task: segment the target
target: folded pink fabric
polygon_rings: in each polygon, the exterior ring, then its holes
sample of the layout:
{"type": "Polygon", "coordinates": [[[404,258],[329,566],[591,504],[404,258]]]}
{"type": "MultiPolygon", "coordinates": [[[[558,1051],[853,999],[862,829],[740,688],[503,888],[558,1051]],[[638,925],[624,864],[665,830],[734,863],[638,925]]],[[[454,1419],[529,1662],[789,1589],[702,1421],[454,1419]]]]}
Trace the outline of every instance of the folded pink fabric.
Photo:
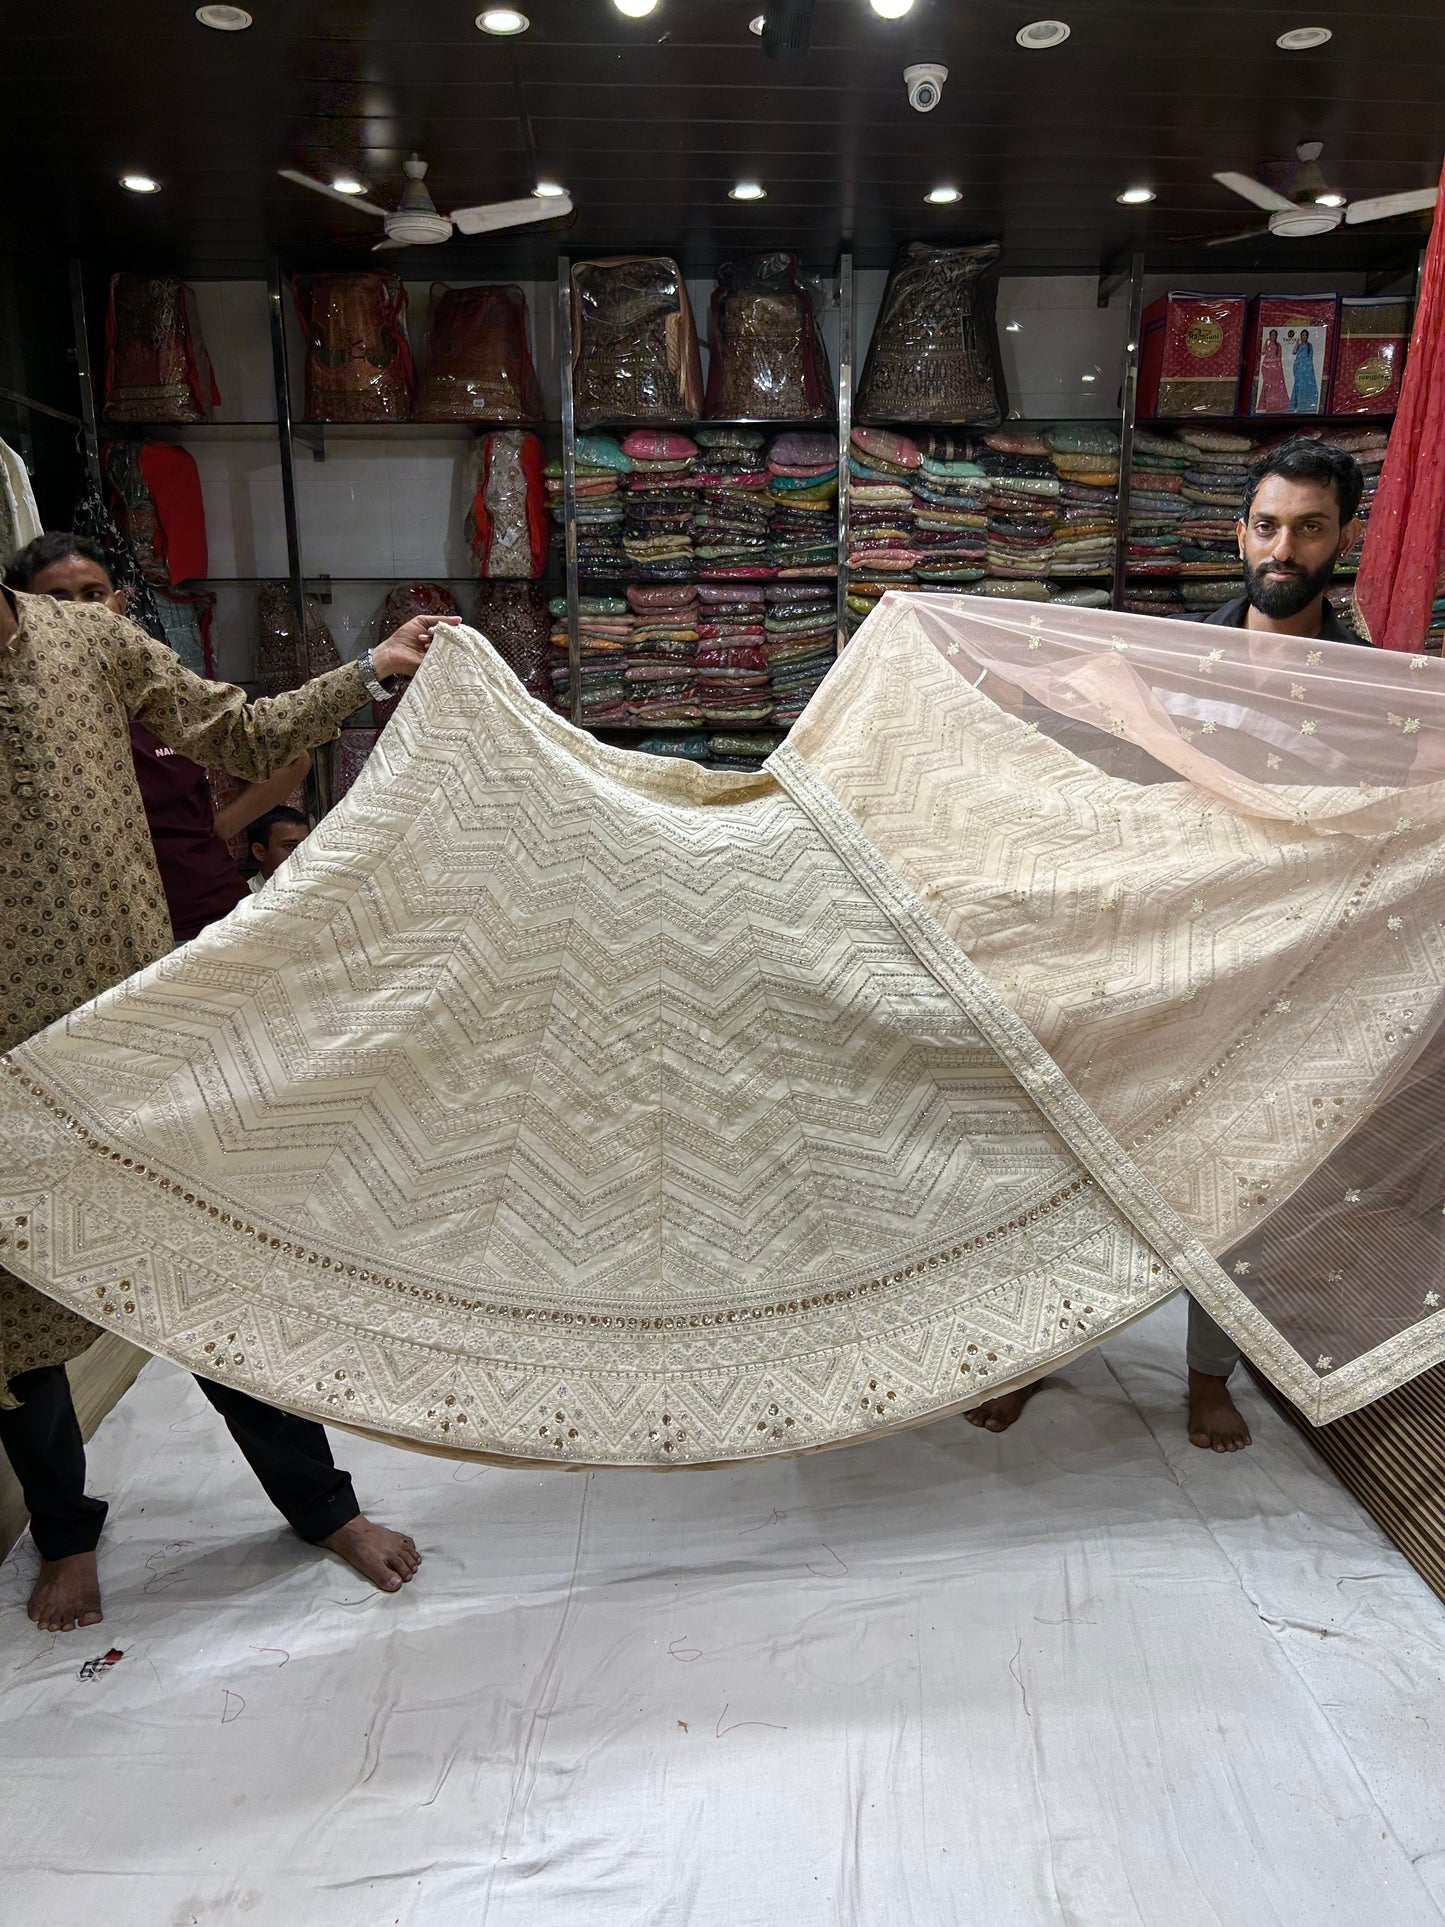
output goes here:
{"type": "Polygon", "coordinates": [[[865,455],[872,456],[906,469],[921,468],[922,455],[914,442],[904,435],[886,429],[859,427],[852,431],[852,444],[865,455]]]}
{"type": "Polygon", "coordinates": [[[697,590],[698,599],[704,603],[724,603],[735,605],[763,606],[766,600],[765,589],[760,585],[752,585],[742,582],[721,585],[699,584],[697,590]]]}
{"type": "Polygon", "coordinates": [[[623,451],[629,458],[649,460],[685,459],[695,457],[698,453],[697,445],[688,437],[680,433],[659,429],[638,429],[630,432],[623,441],[623,451]]]}
{"type": "Polygon", "coordinates": [[[634,585],[627,586],[626,597],[631,607],[638,612],[650,612],[688,609],[697,599],[697,590],[692,584],[658,585],[634,585]]]}

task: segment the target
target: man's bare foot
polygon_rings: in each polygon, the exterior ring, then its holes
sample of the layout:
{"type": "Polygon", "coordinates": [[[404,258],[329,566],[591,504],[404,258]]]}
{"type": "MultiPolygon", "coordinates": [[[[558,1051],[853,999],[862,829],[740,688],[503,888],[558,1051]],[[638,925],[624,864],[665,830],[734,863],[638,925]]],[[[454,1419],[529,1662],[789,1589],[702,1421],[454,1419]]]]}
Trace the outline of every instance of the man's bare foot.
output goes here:
{"type": "Polygon", "coordinates": [[[39,1576],[29,1598],[28,1615],[40,1630],[54,1633],[66,1632],[94,1625],[102,1620],[101,1596],[98,1578],[96,1554],[93,1550],[52,1560],[42,1559],[39,1576]]]}
{"type": "Polygon", "coordinates": [[[1222,1453],[1236,1452],[1247,1448],[1253,1441],[1246,1421],[1231,1397],[1226,1379],[1190,1369],[1188,1373],[1188,1437],[1196,1447],[1222,1453]]]}
{"type": "Polygon", "coordinates": [[[1028,1402],[1041,1388],[1042,1381],[1037,1381],[988,1401],[964,1414],[971,1424],[994,1433],[1006,1431],[1016,1422],[1028,1402]]]}
{"type": "Polygon", "coordinates": [[[371,1521],[359,1513],[320,1544],[343,1559],[362,1576],[382,1591],[395,1592],[414,1577],[421,1563],[421,1555],[410,1537],[371,1521]]]}

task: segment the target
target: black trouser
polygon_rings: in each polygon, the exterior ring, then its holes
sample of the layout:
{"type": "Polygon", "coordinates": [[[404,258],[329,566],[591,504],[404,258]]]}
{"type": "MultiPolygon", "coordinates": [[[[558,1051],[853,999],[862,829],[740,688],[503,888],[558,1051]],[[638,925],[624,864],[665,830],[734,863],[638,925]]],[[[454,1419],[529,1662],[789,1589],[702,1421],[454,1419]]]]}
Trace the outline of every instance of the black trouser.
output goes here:
{"type": "MultiPolygon", "coordinates": [[[[9,1381],[10,1394],[20,1402],[15,1409],[0,1409],[0,1440],[20,1483],[30,1517],[30,1531],[42,1558],[55,1559],[95,1549],[108,1509],[104,1501],[87,1496],[84,1447],[65,1368],[58,1365],[18,1374],[9,1381]]],[[[234,1388],[197,1377],[197,1383],[218,1412],[272,1502],[301,1537],[313,1543],[325,1539],[360,1512],[348,1473],[335,1467],[325,1430],[317,1423],[281,1412],[234,1388]]]]}

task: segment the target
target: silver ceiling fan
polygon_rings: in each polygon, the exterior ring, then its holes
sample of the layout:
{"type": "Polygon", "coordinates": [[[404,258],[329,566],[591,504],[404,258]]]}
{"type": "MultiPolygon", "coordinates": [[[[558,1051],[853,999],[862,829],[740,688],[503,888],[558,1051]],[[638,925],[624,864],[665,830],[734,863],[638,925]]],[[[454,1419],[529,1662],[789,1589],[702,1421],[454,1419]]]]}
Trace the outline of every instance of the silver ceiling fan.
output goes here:
{"type": "Polygon", "coordinates": [[[1269,214],[1264,226],[1213,238],[1207,245],[1220,246],[1268,233],[1283,238],[1310,238],[1332,232],[1343,224],[1356,225],[1429,210],[1437,205],[1438,187],[1412,190],[1349,202],[1330,188],[1319,166],[1324,143],[1314,140],[1301,142],[1296,149],[1299,164],[1288,195],[1250,176],[1236,172],[1215,172],[1215,181],[1269,214]]]}
{"type": "Polygon", "coordinates": [[[425,184],[427,164],[414,154],[403,164],[406,181],[396,208],[389,210],[355,193],[349,193],[289,167],[279,170],[281,177],[360,212],[382,219],[386,236],[372,251],[445,243],[456,231],[470,236],[570,215],[574,207],[570,196],[564,192],[459,208],[448,214],[439,213],[425,184]]]}

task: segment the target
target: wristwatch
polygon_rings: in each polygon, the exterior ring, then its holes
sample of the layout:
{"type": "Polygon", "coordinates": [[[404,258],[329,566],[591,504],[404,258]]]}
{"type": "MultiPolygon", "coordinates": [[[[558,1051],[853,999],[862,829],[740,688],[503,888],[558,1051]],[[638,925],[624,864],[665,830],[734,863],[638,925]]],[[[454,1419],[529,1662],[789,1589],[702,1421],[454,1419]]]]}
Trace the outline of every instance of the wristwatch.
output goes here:
{"type": "Polygon", "coordinates": [[[357,663],[364,688],[373,699],[380,701],[390,701],[397,692],[387,687],[375,673],[373,653],[369,648],[357,663]]]}

